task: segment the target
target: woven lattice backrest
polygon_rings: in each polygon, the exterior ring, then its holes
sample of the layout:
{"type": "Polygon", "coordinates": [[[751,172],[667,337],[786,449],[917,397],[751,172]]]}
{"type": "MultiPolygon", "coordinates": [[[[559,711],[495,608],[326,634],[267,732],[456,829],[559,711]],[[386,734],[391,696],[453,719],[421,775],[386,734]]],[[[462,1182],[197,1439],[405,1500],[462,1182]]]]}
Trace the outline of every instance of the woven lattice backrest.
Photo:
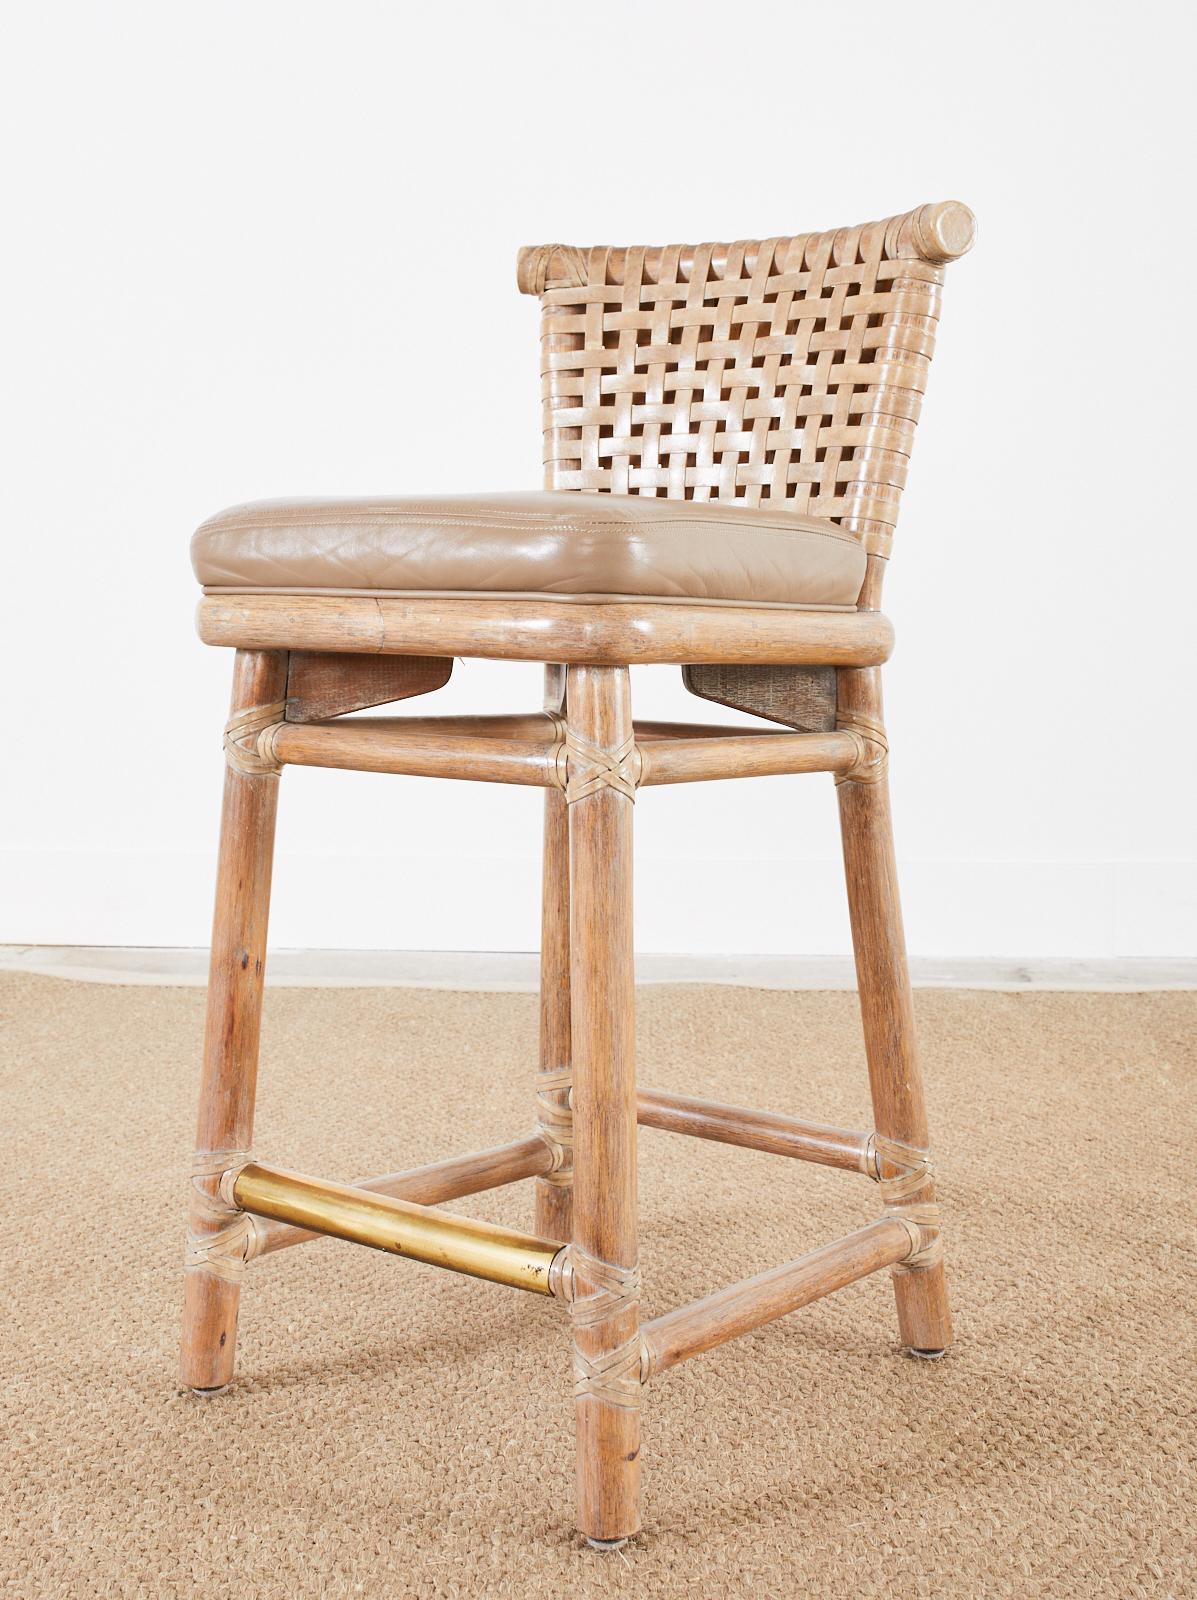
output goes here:
{"type": "Polygon", "coordinates": [[[945,202],[872,224],[787,238],[687,246],[580,249],[558,244],[524,249],[519,262],[520,289],[541,296],[546,487],[705,500],[730,499],[835,520],[877,554],[888,554],[935,336],[944,263],[966,253],[974,238],[973,214],[956,202],[945,202]]]}

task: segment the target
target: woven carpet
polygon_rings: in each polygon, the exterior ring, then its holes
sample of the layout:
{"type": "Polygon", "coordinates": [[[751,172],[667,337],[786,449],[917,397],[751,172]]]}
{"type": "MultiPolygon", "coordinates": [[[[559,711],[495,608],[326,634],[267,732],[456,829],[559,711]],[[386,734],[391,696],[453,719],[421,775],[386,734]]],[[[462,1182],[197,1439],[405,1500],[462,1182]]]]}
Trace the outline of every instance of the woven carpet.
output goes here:
{"type": "MultiPolygon", "coordinates": [[[[19,1597],[566,1596],[1177,1596],[1195,1593],[1194,1072],[1197,995],[918,993],[959,1341],[945,1361],[923,1365],[898,1351],[889,1282],[879,1275],[656,1379],[645,1395],[645,1530],[619,1554],[593,1553],[572,1532],[572,1409],[566,1329],[556,1304],[326,1240],[251,1265],[243,1303],[238,1381],[208,1402],[179,1391],[174,1375],[184,1203],[203,993],[0,975],[4,1112],[4,1413],[0,1449],[0,1588],[19,1597]]],[[[349,1179],[510,1138],[529,1124],[536,1007],[532,996],[392,989],[279,990],[267,996],[256,1150],[265,1160],[349,1179]]],[[[642,1254],[649,1316],[857,1227],[877,1211],[876,1189],[860,1177],[646,1130],[641,1139],[642,1254]]],[[[852,995],[662,986],[638,997],[641,1080],[856,1126],[871,1123],[852,995]]],[[[531,1220],[527,1185],[462,1202],[460,1209],[522,1227],[531,1220]]]]}

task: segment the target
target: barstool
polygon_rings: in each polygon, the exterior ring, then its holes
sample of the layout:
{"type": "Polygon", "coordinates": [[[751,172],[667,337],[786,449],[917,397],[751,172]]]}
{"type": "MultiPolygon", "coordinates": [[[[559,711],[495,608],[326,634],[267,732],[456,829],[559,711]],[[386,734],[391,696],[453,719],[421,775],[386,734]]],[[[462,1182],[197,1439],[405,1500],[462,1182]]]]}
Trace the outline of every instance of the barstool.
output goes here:
{"type": "Polygon", "coordinates": [[[546,490],[521,494],[341,501],[278,501],[239,506],[204,523],[193,539],[201,639],[235,651],[200,1107],[187,1241],[181,1377],[198,1394],[218,1393],[232,1379],[240,1287],[251,1260],[323,1234],[559,1299],[571,1319],[576,1399],[578,1528],[595,1545],[617,1544],[639,1529],[640,1411],[644,1384],[672,1366],[884,1267],[892,1270],[901,1341],[918,1355],[941,1355],[952,1339],[891,837],[880,672],[893,640],[879,597],[935,335],[944,265],[971,248],[975,222],[965,206],[945,201],[876,223],[787,238],[656,248],[531,247],[519,254],[519,289],[540,298],[546,490]],[[545,794],[541,1025],[534,1130],[507,1144],[349,1187],[257,1161],[251,1143],[278,779],[286,763],[538,786],[545,794]],[[639,790],[659,784],[808,771],[835,775],[875,1129],[854,1131],[637,1086],[633,1026],[632,812],[639,790]],[[642,1324],[638,1308],[636,1149],[638,1123],[861,1173],[879,1186],[879,1220],[809,1254],[642,1324]],[[346,717],[443,686],[456,656],[546,662],[544,710],[506,717],[346,717]],[[676,662],[693,694],[762,718],[759,728],[632,722],[630,666],[676,662]],[[523,1179],[535,1180],[535,1231],[526,1235],[438,1210],[445,1201],[523,1179]]]}

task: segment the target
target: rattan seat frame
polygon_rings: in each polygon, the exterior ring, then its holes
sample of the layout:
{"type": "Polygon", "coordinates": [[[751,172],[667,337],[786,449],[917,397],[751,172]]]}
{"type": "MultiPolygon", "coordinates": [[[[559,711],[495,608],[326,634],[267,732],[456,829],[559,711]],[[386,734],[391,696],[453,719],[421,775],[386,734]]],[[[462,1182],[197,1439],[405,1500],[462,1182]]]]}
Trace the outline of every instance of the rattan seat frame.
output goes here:
{"type": "Polygon", "coordinates": [[[879,1269],[892,1270],[902,1345],[920,1354],[942,1354],[953,1339],[893,855],[880,675],[894,636],[879,600],[936,331],[944,266],[970,249],[975,225],[967,207],[948,201],[859,227],[761,241],[626,249],[542,245],[519,253],[519,288],[540,299],[546,488],[765,506],[830,520],[865,545],[868,571],[855,613],[632,601],[559,605],[549,599],[211,593],[199,603],[200,637],[235,653],[195,1167],[190,1185],[182,1359],[183,1384],[204,1396],[231,1382],[244,1271],[255,1258],[325,1233],[562,1300],[572,1318],[579,1530],[595,1545],[618,1544],[640,1528],[640,1426],[643,1385],[669,1367],[879,1269]],[[288,1172],[254,1157],[253,1114],[279,773],[288,764],[510,782],[545,790],[540,1058],[531,1131],[509,1143],[349,1186],[288,1172]],[[855,1131],[646,1088],[636,1083],[631,919],[633,803],[651,785],[781,773],[830,772],[835,778],[875,1126],[855,1131]],[[880,1218],[845,1238],[646,1323],[639,1316],[636,1127],[647,1125],[850,1170],[879,1185],[880,1218]],[[530,713],[475,717],[347,716],[441,687],[456,655],[544,662],[545,704],[530,713]],[[679,663],[692,692],[762,719],[752,727],[633,722],[629,668],[642,662],[679,663]],[[445,1201],[525,1178],[535,1183],[533,1232],[518,1234],[439,1209],[445,1201]]]}

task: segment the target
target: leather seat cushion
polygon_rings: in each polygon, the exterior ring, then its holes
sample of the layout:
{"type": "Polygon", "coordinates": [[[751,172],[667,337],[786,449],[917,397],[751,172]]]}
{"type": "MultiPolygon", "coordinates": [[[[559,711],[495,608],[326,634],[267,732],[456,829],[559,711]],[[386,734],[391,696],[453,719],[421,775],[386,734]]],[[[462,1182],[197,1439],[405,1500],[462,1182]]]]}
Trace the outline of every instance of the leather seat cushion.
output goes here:
{"type": "Polygon", "coordinates": [[[590,601],[640,599],[832,608],[854,606],[863,580],[867,555],[859,542],[831,522],[762,507],[568,491],[545,491],[428,498],[268,501],[236,506],[204,522],[191,540],[195,575],[208,590],[243,592],[539,597],[590,601]]]}

